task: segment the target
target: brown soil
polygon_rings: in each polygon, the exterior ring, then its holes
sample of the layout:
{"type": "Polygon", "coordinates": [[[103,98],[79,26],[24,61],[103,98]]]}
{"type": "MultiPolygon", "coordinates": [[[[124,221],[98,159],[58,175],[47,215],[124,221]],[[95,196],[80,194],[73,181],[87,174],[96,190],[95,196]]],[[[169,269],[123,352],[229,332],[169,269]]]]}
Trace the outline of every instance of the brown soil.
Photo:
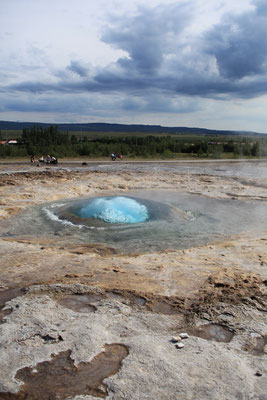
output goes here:
{"type": "Polygon", "coordinates": [[[197,296],[192,303],[192,309],[193,313],[206,311],[211,308],[219,302],[236,304],[248,298],[261,301],[262,298],[267,299],[263,292],[264,282],[260,276],[250,273],[232,271],[228,269],[223,269],[212,275],[210,275],[199,290],[197,296]]]}

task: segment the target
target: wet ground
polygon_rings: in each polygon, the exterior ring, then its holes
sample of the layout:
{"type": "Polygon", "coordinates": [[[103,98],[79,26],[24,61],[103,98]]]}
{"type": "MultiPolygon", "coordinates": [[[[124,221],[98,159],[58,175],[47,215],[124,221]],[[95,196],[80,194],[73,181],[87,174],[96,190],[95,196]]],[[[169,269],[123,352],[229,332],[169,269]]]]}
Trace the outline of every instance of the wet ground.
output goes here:
{"type": "Polygon", "coordinates": [[[202,174],[220,176],[260,179],[267,179],[267,161],[263,159],[259,160],[210,160],[195,160],[163,161],[159,160],[153,161],[128,161],[126,159],[122,162],[112,162],[108,160],[94,161],[87,160],[85,165],[83,161],[67,161],[63,160],[56,166],[39,164],[38,168],[36,163],[33,167],[30,163],[24,162],[18,162],[16,163],[0,161],[0,173],[33,171],[34,170],[57,170],[65,169],[69,171],[86,171],[90,172],[101,171],[105,172],[109,171],[140,172],[145,172],[152,171],[156,172],[159,170],[165,173],[171,172],[197,174],[202,174]]]}
{"type": "MultiPolygon", "coordinates": [[[[10,354],[3,352],[2,362],[3,368],[9,365],[6,375],[11,375],[15,365],[21,365],[16,371],[15,377],[17,384],[9,382],[2,369],[0,375],[5,388],[13,385],[13,389],[0,392],[0,398],[4,400],[38,399],[42,400],[71,399],[76,400],[79,395],[84,399],[98,398],[121,399],[141,398],[144,394],[149,397],[175,400],[178,396],[183,398],[189,394],[194,398],[210,398],[211,380],[220,381],[220,389],[216,385],[217,398],[224,399],[245,396],[248,390],[252,390],[248,383],[238,384],[240,375],[255,386],[255,393],[264,398],[264,384],[265,370],[262,363],[265,353],[266,336],[255,336],[255,332],[261,329],[253,306],[227,304],[227,294],[218,302],[206,304],[199,313],[191,312],[191,307],[175,299],[150,296],[143,298],[135,293],[103,291],[88,286],[78,285],[58,285],[51,285],[31,287],[25,295],[11,300],[7,305],[13,310],[3,327],[1,341],[5,348],[9,348],[10,354]],[[255,346],[243,349],[241,344],[249,339],[255,346]],[[203,324],[207,311],[214,322],[203,324]],[[20,360],[9,357],[19,350],[20,360]],[[222,318],[227,315],[232,317],[222,324],[222,318]],[[202,394],[197,396],[197,389],[201,384],[202,394]],[[34,356],[35,361],[29,364],[29,360],[34,356]],[[192,381],[197,379],[197,384],[192,385],[192,381]],[[173,342],[174,334],[177,339],[173,342]]],[[[256,301],[261,301],[261,296],[251,296],[256,301]]],[[[267,323],[263,314],[262,323],[267,323]]]]}
{"type": "Polygon", "coordinates": [[[229,330],[228,328],[220,325],[214,324],[205,324],[207,325],[203,325],[193,328],[195,329],[190,330],[190,334],[207,340],[212,340],[218,342],[230,342],[234,335],[234,333],[230,331],[229,330]]]}
{"type": "Polygon", "coordinates": [[[69,350],[52,357],[52,361],[47,361],[38,364],[32,368],[24,368],[18,371],[15,378],[24,382],[19,392],[15,394],[0,392],[1,399],[6,400],[21,400],[28,399],[49,400],[54,399],[63,400],[70,396],[91,394],[96,397],[106,397],[107,390],[103,380],[108,377],[114,374],[120,369],[122,360],[128,355],[128,351],[127,347],[121,344],[111,344],[105,346],[104,351],[100,353],[89,363],[82,362],[76,366],[71,358],[71,351],[69,350]]]}

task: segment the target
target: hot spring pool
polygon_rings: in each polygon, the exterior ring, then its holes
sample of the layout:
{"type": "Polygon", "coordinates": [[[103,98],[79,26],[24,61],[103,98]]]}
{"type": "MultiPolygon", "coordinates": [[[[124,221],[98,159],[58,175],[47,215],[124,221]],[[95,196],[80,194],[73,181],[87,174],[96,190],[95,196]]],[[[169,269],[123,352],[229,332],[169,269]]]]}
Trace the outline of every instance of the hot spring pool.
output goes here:
{"type": "Polygon", "coordinates": [[[76,201],[67,204],[59,208],[56,212],[57,216],[62,220],[71,222],[75,224],[79,224],[93,228],[96,227],[111,228],[112,225],[123,225],[119,228],[122,229],[124,225],[141,224],[140,226],[144,227],[144,224],[152,221],[169,220],[172,209],[171,207],[165,204],[151,200],[135,197],[125,196],[119,195],[121,196],[109,196],[89,198],[76,201]]]}
{"type": "Polygon", "coordinates": [[[18,216],[13,218],[9,226],[1,229],[3,236],[17,236],[30,235],[55,237],[55,246],[58,241],[63,244],[103,244],[114,248],[123,253],[150,252],[168,249],[173,250],[206,244],[238,233],[266,229],[267,215],[267,202],[261,202],[211,199],[198,195],[171,192],[144,191],[128,195],[109,196],[75,199],[45,204],[30,209],[18,216]]]}
{"type": "Polygon", "coordinates": [[[126,224],[139,223],[148,221],[150,217],[148,207],[141,201],[129,197],[121,196],[111,196],[109,197],[101,197],[85,200],[79,203],[75,206],[67,207],[71,212],[78,217],[85,219],[96,219],[112,224],[126,224]]]}

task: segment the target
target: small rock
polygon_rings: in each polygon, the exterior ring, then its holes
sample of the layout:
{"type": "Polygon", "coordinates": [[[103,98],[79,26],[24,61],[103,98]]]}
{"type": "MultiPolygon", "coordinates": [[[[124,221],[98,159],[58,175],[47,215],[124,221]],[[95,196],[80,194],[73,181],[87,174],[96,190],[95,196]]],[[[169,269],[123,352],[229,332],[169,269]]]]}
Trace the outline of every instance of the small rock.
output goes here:
{"type": "Polygon", "coordinates": [[[207,313],[203,313],[202,316],[203,319],[210,321],[212,320],[212,317],[207,313]]]}
{"type": "Polygon", "coordinates": [[[178,335],[182,338],[180,339],[185,339],[189,338],[189,335],[186,333],[181,333],[178,335]]]}
{"type": "Polygon", "coordinates": [[[251,337],[256,338],[261,338],[261,335],[258,333],[253,332],[249,335],[251,335],[251,337]]]}
{"type": "Polygon", "coordinates": [[[176,343],[177,342],[181,341],[181,337],[179,336],[173,336],[172,338],[172,342],[176,343]]]}
{"type": "Polygon", "coordinates": [[[184,347],[184,344],[180,342],[176,344],[176,348],[179,349],[184,347]]]}

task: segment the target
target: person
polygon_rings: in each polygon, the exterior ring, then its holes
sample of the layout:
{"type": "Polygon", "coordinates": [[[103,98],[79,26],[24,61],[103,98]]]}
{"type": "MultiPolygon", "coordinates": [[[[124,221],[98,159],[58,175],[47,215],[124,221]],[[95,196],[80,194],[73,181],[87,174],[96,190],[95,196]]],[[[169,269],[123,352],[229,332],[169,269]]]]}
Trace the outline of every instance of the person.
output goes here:
{"type": "Polygon", "coordinates": [[[39,158],[39,162],[44,162],[44,158],[43,155],[39,158]]]}
{"type": "Polygon", "coordinates": [[[49,164],[51,160],[51,159],[50,155],[47,155],[46,159],[46,163],[49,164]]]}
{"type": "Polygon", "coordinates": [[[58,163],[58,161],[56,157],[52,156],[51,161],[51,163],[56,164],[58,163]]]}
{"type": "Polygon", "coordinates": [[[34,154],[33,156],[32,154],[30,160],[32,165],[33,163],[34,165],[35,159],[34,154]]]}

